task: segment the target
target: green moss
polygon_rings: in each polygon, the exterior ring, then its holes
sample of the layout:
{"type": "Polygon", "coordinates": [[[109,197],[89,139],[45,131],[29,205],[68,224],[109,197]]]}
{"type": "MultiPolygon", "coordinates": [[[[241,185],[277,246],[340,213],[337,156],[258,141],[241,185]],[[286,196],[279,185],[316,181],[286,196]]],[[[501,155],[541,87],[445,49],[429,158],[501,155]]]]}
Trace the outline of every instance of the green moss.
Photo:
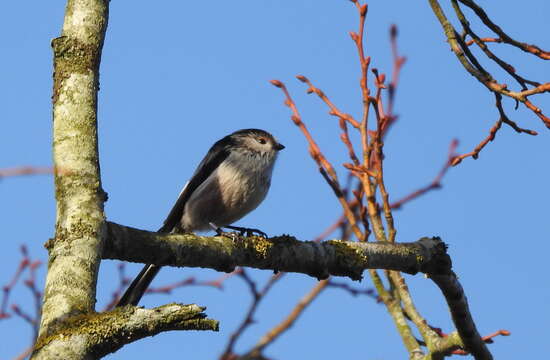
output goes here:
{"type": "Polygon", "coordinates": [[[112,323],[116,318],[112,315],[122,311],[116,309],[115,311],[106,313],[90,313],[73,316],[61,323],[55,325],[49,333],[53,333],[54,334],[39,337],[36,342],[34,347],[34,351],[38,350],[52,341],[59,338],[68,337],[77,334],[86,333],[95,326],[102,326],[103,324],[112,323]]]}
{"type": "Polygon", "coordinates": [[[74,73],[86,74],[91,73],[97,73],[99,63],[100,51],[98,51],[99,43],[93,43],[87,44],[66,36],[62,36],[52,40],[51,44],[53,48],[54,52],[55,69],[54,76],[54,87],[52,100],[54,104],[58,101],[63,81],[74,73]]]}
{"type": "Polygon", "coordinates": [[[194,306],[190,307],[186,310],[180,310],[162,319],[162,323],[154,322],[147,324],[143,327],[134,328],[135,333],[122,336],[131,317],[137,308],[129,305],[108,312],[98,313],[89,313],[72,316],[50,330],[49,334],[38,338],[34,347],[34,352],[38,351],[51,342],[76,335],[84,335],[88,336],[87,342],[89,351],[102,355],[114,351],[124,344],[145,336],[151,336],[159,332],[172,329],[178,323],[177,328],[183,330],[219,330],[219,325],[216,320],[206,319],[202,312],[205,308],[194,306]]]}

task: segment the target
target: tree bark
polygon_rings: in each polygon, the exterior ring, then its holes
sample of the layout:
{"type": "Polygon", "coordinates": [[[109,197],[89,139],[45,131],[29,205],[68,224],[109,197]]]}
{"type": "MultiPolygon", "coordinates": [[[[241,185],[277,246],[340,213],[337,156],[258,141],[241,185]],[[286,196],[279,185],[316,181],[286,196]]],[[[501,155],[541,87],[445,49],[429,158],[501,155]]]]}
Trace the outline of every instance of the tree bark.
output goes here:
{"type": "Polygon", "coordinates": [[[206,319],[202,308],[196,305],[184,305],[172,303],[152,309],[145,309],[132,306],[121,307],[109,312],[99,313],[91,313],[70,318],[52,335],[39,338],[34,348],[34,357],[42,359],[96,359],[116,351],[127,344],[148,336],[152,336],[164,331],[177,330],[211,330],[218,331],[218,321],[206,319]]]}
{"type": "MultiPolygon", "coordinates": [[[[68,0],[61,36],[52,41],[54,57],[53,112],[53,158],[55,170],[56,218],[55,237],[47,242],[46,246],[49,252],[48,272],[46,282],[39,333],[39,337],[43,338],[56,331],[56,327],[67,317],[93,312],[95,304],[95,291],[105,229],[103,206],[105,195],[101,186],[97,134],[97,93],[99,86],[99,66],[108,18],[108,0],[68,0]]],[[[74,358],[58,354],[60,358],[74,358]]],[[[35,353],[32,358],[43,358],[35,353]]]]}
{"type": "MultiPolygon", "coordinates": [[[[218,330],[218,321],[205,318],[204,308],[194,305],[169,304],[151,310],[128,306],[103,313],[95,313],[96,283],[101,258],[176,266],[204,267],[229,272],[238,266],[302,273],[321,279],[334,275],[360,280],[365,269],[385,269],[412,273],[423,272],[429,275],[441,289],[449,304],[458,332],[467,348],[478,358],[489,359],[489,354],[475,327],[461,286],[451,269],[451,262],[444,243],[438,238],[423,238],[413,243],[362,243],[333,240],[322,243],[303,242],[289,236],[266,239],[256,237],[237,239],[188,235],[164,235],[130,228],[105,221],[103,206],[106,196],[101,186],[97,132],[97,107],[101,53],[108,21],[109,0],[68,0],[62,34],[52,41],[54,56],[53,119],[53,152],[57,209],[55,237],[47,242],[49,261],[39,333],[32,355],[32,359],[95,359],[117,350],[127,343],[168,330],[218,330]]],[[[456,340],[448,346],[458,346],[456,340]]]]}
{"type": "Polygon", "coordinates": [[[329,275],[346,276],[354,280],[360,280],[365,269],[380,269],[395,270],[415,274],[419,272],[439,274],[447,274],[450,270],[451,263],[446,251],[446,245],[438,238],[424,238],[412,243],[350,242],[333,240],[320,243],[309,241],[299,241],[288,235],[266,239],[259,237],[243,237],[235,240],[225,237],[208,237],[189,234],[162,234],[140,230],[108,222],[107,240],[104,249],[103,258],[168,266],[209,268],[230,273],[237,266],[301,273],[325,280],[329,275]]]}
{"type": "Polygon", "coordinates": [[[55,237],[46,243],[49,254],[48,268],[39,334],[32,353],[32,359],[94,359],[117,350],[125,344],[163,331],[176,330],[218,330],[217,320],[205,319],[204,309],[196,305],[171,304],[150,310],[128,307],[104,313],[95,313],[96,286],[99,267],[107,230],[103,208],[106,195],[101,186],[97,130],[97,93],[99,89],[99,67],[108,18],[108,0],[68,0],[66,8],[62,35],[52,41],[54,56],[53,119],[53,154],[55,171],[56,208],[56,224],[55,237]]]}

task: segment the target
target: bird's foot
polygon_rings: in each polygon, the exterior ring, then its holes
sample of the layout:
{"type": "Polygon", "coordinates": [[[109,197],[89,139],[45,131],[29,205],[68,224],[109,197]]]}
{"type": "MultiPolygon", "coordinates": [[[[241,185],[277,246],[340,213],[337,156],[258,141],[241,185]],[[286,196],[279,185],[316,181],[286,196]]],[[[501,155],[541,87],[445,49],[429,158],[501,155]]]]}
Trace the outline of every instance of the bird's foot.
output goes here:
{"type": "Polygon", "coordinates": [[[230,239],[235,242],[239,241],[242,234],[240,234],[236,232],[225,232],[222,227],[219,227],[213,223],[209,223],[210,227],[215,231],[217,236],[222,236],[230,239]]]}
{"type": "Polygon", "coordinates": [[[242,236],[246,235],[247,237],[254,236],[255,234],[259,236],[264,238],[268,238],[267,234],[259,229],[242,227],[232,226],[225,226],[225,228],[231,229],[239,232],[241,236],[242,236]]]}

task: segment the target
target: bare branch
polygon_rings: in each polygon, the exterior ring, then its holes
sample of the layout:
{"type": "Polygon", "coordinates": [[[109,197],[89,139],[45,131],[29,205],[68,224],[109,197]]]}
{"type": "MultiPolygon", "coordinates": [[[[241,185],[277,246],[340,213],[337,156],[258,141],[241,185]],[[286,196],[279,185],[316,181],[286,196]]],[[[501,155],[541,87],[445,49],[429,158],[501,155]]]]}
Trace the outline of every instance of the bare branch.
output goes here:
{"type": "Polygon", "coordinates": [[[429,276],[437,285],[443,293],[449,307],[455,325],[466,350],[472,354],[476,360],[492,359],[492,356],[477,330],[469,309],[468,303],[464,291],[455,274],[451,271],[448,275],[439,275],[429,276]]]}
{"type": "Polygon", "coordinates": [[[284,273],[280,272],[271,276],[270,278],[264,286],[261,291],[257,291],[256,285],[248,276],[245,271],[241,268],[241,275],[249,287],[253,298],[253,300],[243,320],[236,330],[231,335],[224,351],[220,357],[223,360],[232,360],[235,356],[233,348],[237,340],[254,321],[254,316],[260,303],[270,290],[274,284],[284,276],[284,273]]]}
{"type": "Polygon", "coordinates": [[[290,328],[309,305],[325,288],[328,284],[330,280],[326,279],[319,282],[301,299],[288,316],[280,323],[263,336],[259,341],[248,353],[243,356],[244,359],[256,356],[262,352],[264,348],[273,342],[284,332],[290,328]]]}
{"type": "Polygon", "coordinates": [[[472,0],[458,0],[463,4],[471,8],[487,27],[497,34],[500,38],[496,42],[502,42],[507,43],[524,51],[532,54],[542,59],[546,60],[550,60],[550,52],[541,49],[535,45],[531,45],[526,43],[519,42],[513,39],[504,32],[500,27],[490,20],[488,16],[485,11],[472,0]]]}
{"type": "Polygon", "coordinates": [[[447,158],[443,166],[432,182],[425,186],[396,201],[391,203],[390,206],[393,209],[400,209],[404,204],[417,198],[432,190],[440,189],[442,185],[441,186],[441,181],[448,171],[457,155],[455,151],[458,145],[458,140],[454,139],[451,143],[449,147],[447,158]]]}
{"type": "Polygon", "coordinates": [[[103,258],[170,266],[211,268],[220,271],[231,272],[238,266],[243,266],[280,271],[301,273],[325,280],[329,275],[346,276],[355,280],[361,279],[364,269],[389,269],[412,273],[433,271],[439,261],[447,259],[445,245],[437,238],[423,238],[413,243],[362,243],[333,240],[321,243],[299,241],[288,235],[266,239],[259,237],[242,237],[238,242],[224,237],[208,237],[189,234],[163,234],[135,229],[108,222],[108,233],[103,258]]]}
{"type": "Polygon", "coordinates": [[[42,334],[37,341],[32,356],[44,359],[59,359],[59,354],[66,354],[63,358],[99,358],[115,351],[127,344],[146,337],[155,335],[161,332],[173,330],[205,330],[218,331],[218,321],[207,319],[203,311],[206,309],[195,305],[183,305],[173,303],[152,309],[147,309],[131,306],[121,307],[109,312],[95,313],[70,318],[48,334],[42,334]],[[75,341],[83,345],[74,347],[75,341]]]}

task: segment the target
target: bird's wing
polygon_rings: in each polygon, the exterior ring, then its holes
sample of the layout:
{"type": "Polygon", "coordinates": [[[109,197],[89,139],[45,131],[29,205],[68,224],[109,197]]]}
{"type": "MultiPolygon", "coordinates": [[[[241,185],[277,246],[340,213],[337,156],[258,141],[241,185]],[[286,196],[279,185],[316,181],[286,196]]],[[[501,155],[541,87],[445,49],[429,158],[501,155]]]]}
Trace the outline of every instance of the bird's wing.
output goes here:
{"type": "Polygon", "coordinates": [[[167,233],[171,232],[181,219],[183,215],[186,203],[189,199],[194,191],[201,185],[230,154],[231,137],[226,136],[214,144],[210,149],[199,165],[191,178],[182,190],[176,202],[165,220],[163,226],[157,231],[163,233],[167,233]]]}

